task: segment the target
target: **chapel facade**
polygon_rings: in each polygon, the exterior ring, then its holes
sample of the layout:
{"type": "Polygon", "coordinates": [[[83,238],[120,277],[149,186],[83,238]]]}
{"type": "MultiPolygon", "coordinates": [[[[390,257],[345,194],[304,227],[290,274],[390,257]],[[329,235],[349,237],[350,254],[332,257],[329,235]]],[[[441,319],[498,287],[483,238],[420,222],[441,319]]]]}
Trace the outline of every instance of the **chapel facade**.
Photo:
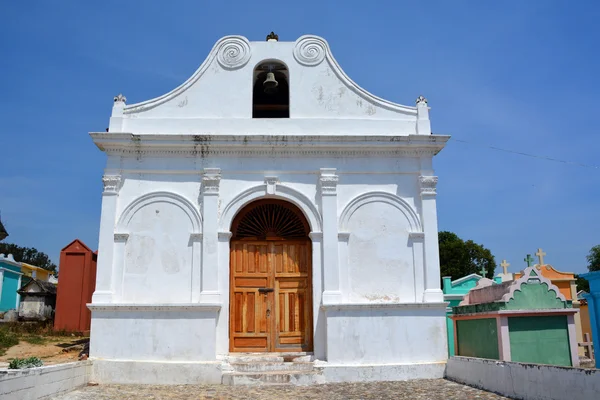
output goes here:
{"type": "Polygon", "coordinates": [[[396,104],[374,96],[355,84],[338,66],[325,39],[307,34],[292,42],[281,42],[272,34],[265,41],[251,42],[239,35],[220,38],[198,70],[177,89],[154,99],[127,106],[125,96],[115,96],[108,132],[91,133],[94,143],[107,155],[102,200],[96,287],[90,307],[92,312],[90,358],[94,360],[95,379],[100,382],[201,383],[222,382],[228,360],[234,355],[293,354],[308,356],[318,367],[322,381],[375,379],[442,378],[447,354],[445,306],[440,283],[436,205],[436,183],[431,160],[446,144],[448,136],[432,135],[427,100],[420,95],[414,107],[396,104]]]}

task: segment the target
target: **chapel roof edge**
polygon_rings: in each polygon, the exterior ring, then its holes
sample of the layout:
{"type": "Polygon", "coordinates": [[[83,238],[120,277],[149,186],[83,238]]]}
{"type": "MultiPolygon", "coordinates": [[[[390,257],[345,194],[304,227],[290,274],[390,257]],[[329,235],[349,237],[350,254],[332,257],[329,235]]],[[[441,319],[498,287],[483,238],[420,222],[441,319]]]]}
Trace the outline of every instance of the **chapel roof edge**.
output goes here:
{"type": "MultiPolygon", "coordinates": [[[[282,51],[289,51],[289,45],[294,43],[293,54],[293,59],[298,63],[299,67],[310,68],[326,62],[339,80],[349,89],[357,95],[378,107],[394,112],[407,115],[416,116],[420,108],[430,109],[424,96],[419,96],[415,106],[409,106],[396,103],[374,95],[356,84],[343,70],[333,56],[330,46],[326,39],[320,36],[312,34],[300,35],[295,41],[282,42],[276,41],[250,41],[247,37],[240,35],[230,35],[224,36],[217,40],[202,63],[190,77],[174,89],[157,97],[129,105],[125,104],[126,98],[120,95],[115,98],[113,109],[113,116],[136,114],[148,111],[179,96],[193,86],[205,73],[212,66],[215,59],[220,67],[227,72],[243,68],[248,64],[253,54],[254,47],[266,44],[277,46],[277,44],[288,44],[287,48],[281,47],[282,51]]],[[[279,53],[273,53],[275,59],[279,53]]]]}

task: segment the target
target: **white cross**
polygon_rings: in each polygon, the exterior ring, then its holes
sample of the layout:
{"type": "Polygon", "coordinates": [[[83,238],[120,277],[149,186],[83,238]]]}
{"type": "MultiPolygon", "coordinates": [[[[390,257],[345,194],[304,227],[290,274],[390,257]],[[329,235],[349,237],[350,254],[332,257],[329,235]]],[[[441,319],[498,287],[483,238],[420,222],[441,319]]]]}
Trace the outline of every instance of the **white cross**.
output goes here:
{"type": "Polygon", "coordinates": [[[509,263],[504,259],[501,264],[501,267],[503,268],[503,272],[505,275],[509,272],[507,272],[508,268],[509,265],[510,267],[510,263],[509,263]]]}
{"type": "Polygon", "coordinates": [[[544,262],[544,256],[547,254],[540,248],[537,249],[539,250],[535,253],[536,257],[537,255],[539,260],[539,265],[541,266],[545,265],[544,262]]]}

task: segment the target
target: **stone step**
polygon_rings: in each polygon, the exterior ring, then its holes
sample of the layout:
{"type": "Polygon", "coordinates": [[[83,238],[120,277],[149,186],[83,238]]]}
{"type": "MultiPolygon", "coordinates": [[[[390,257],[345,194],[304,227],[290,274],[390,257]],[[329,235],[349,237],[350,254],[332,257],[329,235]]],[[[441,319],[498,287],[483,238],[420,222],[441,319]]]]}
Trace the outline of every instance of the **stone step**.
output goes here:
{"type": "Polygon", "coordinates": [[[234,355],[231,354],[224,357],[223,360],[230,363],[239,363],[262,362],[310,362],[314,361],[314,356],[310,353],[237,353],[234,355]]]}
{"type": "Polygon", "coordinates": [[[231,386],[236,385],[281,385],[285,384],[302,385],[309,385],[323,383],[323,378],[320,372],[314,371],[273,371],[269,372],[256,373],[252,372],[224,372],[222,375],[222,384],[231,386]]]}
{"type": "Polygon", "coordinates": [[[313,371],[313,362],[275,362],[267,361],[257,362],[253,361],[251,362],[229,362],[229,368],[236,372],[267,372],[278,371],[282,372],[291,371],[313,371]]]}

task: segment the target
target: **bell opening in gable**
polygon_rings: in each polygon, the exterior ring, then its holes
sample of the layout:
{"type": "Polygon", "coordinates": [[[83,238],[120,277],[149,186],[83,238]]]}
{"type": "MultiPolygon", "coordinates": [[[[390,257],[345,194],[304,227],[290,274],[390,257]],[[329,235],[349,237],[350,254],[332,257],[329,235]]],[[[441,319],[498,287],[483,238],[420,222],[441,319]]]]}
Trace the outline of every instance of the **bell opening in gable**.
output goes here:
{"type": "Polygon", "coordinates": [[[255,69],[253,76],[253,118],[289,118],[289,73],[287,68],[283,63],[275,61],[267,61],[259,64],[255,69]]]}

